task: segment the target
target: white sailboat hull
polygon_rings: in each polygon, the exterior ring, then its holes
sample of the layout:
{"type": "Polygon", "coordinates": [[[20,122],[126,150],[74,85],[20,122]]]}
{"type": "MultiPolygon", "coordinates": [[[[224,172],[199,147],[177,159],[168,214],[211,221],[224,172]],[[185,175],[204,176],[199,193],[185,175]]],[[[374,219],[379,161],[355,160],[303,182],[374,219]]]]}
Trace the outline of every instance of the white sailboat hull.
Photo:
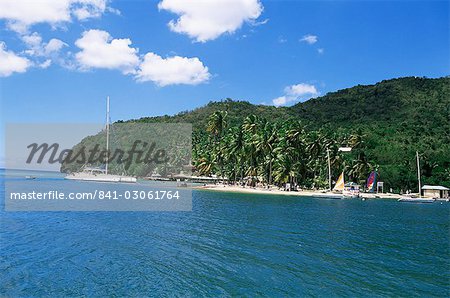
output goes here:
{"type": "Polygon", "coordinates": [[[70,180],[88,181],[99,182],[107,182],[128,183],[136,183],[137,179],[135,177],[119,175],[102,174],[102,173],[97,174],[87,173],[79,172],[81,173],[75,173],[65,176],[65,179],[70,180]]]}
{"type": "MultiPolygon", "coordinates": [[[[82,172],[78,172],[65,176],[65,179],[70,180],[102,182],[130,183],[135,183],[138,181],[135,177],[120,175],[114,175],[108,174],[108,156],[107,154],[105,169],[91,168],[85,168],[82,172]]],[[[106,150],[109,155],[109,125],[109,114],[110,108],[109,101],[109,97],[108,95],[106,105],[106,150]]]]}

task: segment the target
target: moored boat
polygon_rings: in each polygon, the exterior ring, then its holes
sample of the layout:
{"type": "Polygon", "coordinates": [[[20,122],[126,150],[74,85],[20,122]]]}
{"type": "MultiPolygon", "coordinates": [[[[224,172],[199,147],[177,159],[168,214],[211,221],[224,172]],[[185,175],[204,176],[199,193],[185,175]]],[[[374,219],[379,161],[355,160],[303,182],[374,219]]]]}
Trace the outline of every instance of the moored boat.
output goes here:
{"type": "Polygon", "coordinates": [[[344,185],[344,189],[342,193],[344,199],[345,198],[359,198],[360,194],[359,185],[353,182],[351,182],[344,185]]]}
{"type": "Polygon", "coordinates": [[[85,168],[82,172],[78,172],[67,175],[64,179],[71,180],[87,181],[98,182],[111,182],[132,183],[136,183],[137,179],[134,177],[122,175],[117,175],[107,174],[104,169],[94,168],[85,168]]]}
{"type": "Polygon", "coordinates": [[[403,197],[403,198],[398,199],[399,202],[403,202],[420,203],[431,203],[435,202],[435,199],[431,198],[423,198],[421,192],[421,184],[420,165],[419,154],[417,150],[416,153],[417,168],[418,182],[418,186],[419,194],[418,192],[419,197],[418,198],[413,195],[403,197]]]}
{"type": "Polygon", "coordinates": [[[344,189],[345,184],[344,179],[344,172],[342,172],[338,179],[338,180],[335,185],[333,189],[333,193],[334,192],[342,193],[342,192],[344,189]]]}
{"type": "Polygon", "coordinates": [[[366,192],[371,193],[375,193],[375,191],[377,183],[377,171],[372,171],[369,175],[367,179],[366,186],[366,192]]]}
{"type": "Polygon", "coordinates": [[[344,181],[344,172],[342,172],[337,181],[331,192],[327,192],[320,196],[334,199],[343,199],[342,194],[344,187],[345,182],[344,181]]]}
{"type": "MultiPolygon", "coordinates": [[[[66,176],[65,175],[65,179],[70,180],[89,181],[96,182],[116,182],[135,183],[138,181],[135,177],[123,175],[116,175],[108,173],[108,157],[107,155],[104,169],[100,168],[84,168],[82,172],[78,172],[72,173],[66,176]]],[[[107,97],[106,116],[106,151],[109,152],[109,105],[109,97],[107,97]]]]}

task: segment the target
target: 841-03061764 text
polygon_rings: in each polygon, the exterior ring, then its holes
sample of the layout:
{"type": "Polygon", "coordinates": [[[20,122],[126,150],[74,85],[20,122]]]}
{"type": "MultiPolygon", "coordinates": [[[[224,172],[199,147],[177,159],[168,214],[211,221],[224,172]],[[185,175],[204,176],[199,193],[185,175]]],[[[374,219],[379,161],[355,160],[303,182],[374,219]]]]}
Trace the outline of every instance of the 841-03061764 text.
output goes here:
{"type": "Polygon", "coordinates": [[[131,199],[135,200],[142,199],[156,200],[169,199],[167,200],[176,199],[180,199],[179,191],[167,191],[161,190],[153,191],[135,190],[133,191],[124,191],[123,193],[116,191],[99,191],[98,196],[99,199],[119,199],[123,198],[128,200],[131,199]]]}
{"type": "Polygon", "coordinates": [[[129,200],[176,200],[180,199],[179,191],[163,190],[150,190],[146,191],[142,190],[110,191],[97,190],[90,192],[73,192],[67,193],[59,191],[53,191],[42,192],[30,191],[32,192],[10,192],[10,200],[118,200],[122,199],[129,200]]]}

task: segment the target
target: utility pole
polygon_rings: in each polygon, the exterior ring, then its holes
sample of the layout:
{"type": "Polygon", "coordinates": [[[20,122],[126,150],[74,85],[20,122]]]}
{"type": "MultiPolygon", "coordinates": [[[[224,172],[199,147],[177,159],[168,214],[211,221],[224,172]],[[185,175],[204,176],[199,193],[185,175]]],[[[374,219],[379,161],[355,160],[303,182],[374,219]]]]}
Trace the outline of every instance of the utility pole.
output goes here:
{"type": "Polygon", "coordinates": [[[421,179],[420,170],[419,155],[417,150],[416,152],[417,168],[418,178],[419,194],[419,198],[421,198],[421,179]]]}
{"type": "Polygon", "coordinates": [[[331,174],[331,170],[330,153],[330,149],[327,149],[328,166],[328,170],[329,184],[329,191],[331,191],[332,187],[331,174]]]}

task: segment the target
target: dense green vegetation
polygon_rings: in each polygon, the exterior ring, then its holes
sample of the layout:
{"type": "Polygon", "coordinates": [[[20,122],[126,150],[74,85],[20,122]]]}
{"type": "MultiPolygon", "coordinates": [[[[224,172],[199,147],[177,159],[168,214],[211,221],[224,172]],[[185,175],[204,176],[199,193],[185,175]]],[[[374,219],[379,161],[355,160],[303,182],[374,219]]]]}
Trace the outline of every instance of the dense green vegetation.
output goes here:
{"type": "Polygon", "coordinates": [[[364,180],[373,166],[367,158],[363,139],[360,133],[350,135],[327,130],[307,131],[303,122],[292,119],[281,122],[272,122],[254,115],[247,116],[241,125],[227,127],[227,111],[217,111],[209,117],[206,130],[209,134],[198,132],[194,134],[194,158],[196,167],[199,173],[203,175],[218,174],[222,177],[227,177],[233,181],[251,180],[251,183],[262,182],[267,185],[271,184],[282,185],[288,182],[292,184],[298,184],[303,188],[323,188],[327,186],[327,150],[329,150],[332,167],[335,173],[345,170],[350,178],[357,181],[364,180]],[[338,148],[343,144],[353,147],[353,153],[347,156],[338,153],[338,148]]]}
{"type": "Polygon", "coordinates": [[[148,176],[154,172],[164,176],[180,172],[192,159],[191,145],[192,141],[191,135],[192,127],[190,124],[184,125],[169,123],[165,124],[155,123],[114,123],[110,128],[109,154],[106,154],[106,131],[104,130],[93,136],[85,137],[80,143],[73,147],[71,153],[66,155],[60,170],[63,172],[75,172],[83,170],[86,166],[101,167],[105,167],[105,160],[108,159],[109,172],[116,174],[131,174],[137,176],[148,176]]]}
{"type": "Polygon", "coordinates": [[[265,183],[280,184],[291,181],[305,187],[327,187],[327,149],[329,149],[332,162],[332,175],[335,180],[342,170],[347,174],[346,179],[361,183],[372,170],[377,170],[381,181],[385,181],[385,189],[417,189],[415,150],[419,151],[421,162],[421,170],[424,183],[450,186],[450,77],[431,79],[425,78],[408,77],[383,81],[374,85],[357,86],[335,92],[288,107],[276,107],[251,104],[247,102],[227,100],[219,102],[211,102],[205,106],[189,112],[183,112],[173,116],[165,116],[136,119],[127,122],[188,122],[193,124],[193,162],[199,174],[225,176],[235,181],[250,176],[265,183]],[[339,146],[353,146],[352,153],[337,152],[339,146]]]}

